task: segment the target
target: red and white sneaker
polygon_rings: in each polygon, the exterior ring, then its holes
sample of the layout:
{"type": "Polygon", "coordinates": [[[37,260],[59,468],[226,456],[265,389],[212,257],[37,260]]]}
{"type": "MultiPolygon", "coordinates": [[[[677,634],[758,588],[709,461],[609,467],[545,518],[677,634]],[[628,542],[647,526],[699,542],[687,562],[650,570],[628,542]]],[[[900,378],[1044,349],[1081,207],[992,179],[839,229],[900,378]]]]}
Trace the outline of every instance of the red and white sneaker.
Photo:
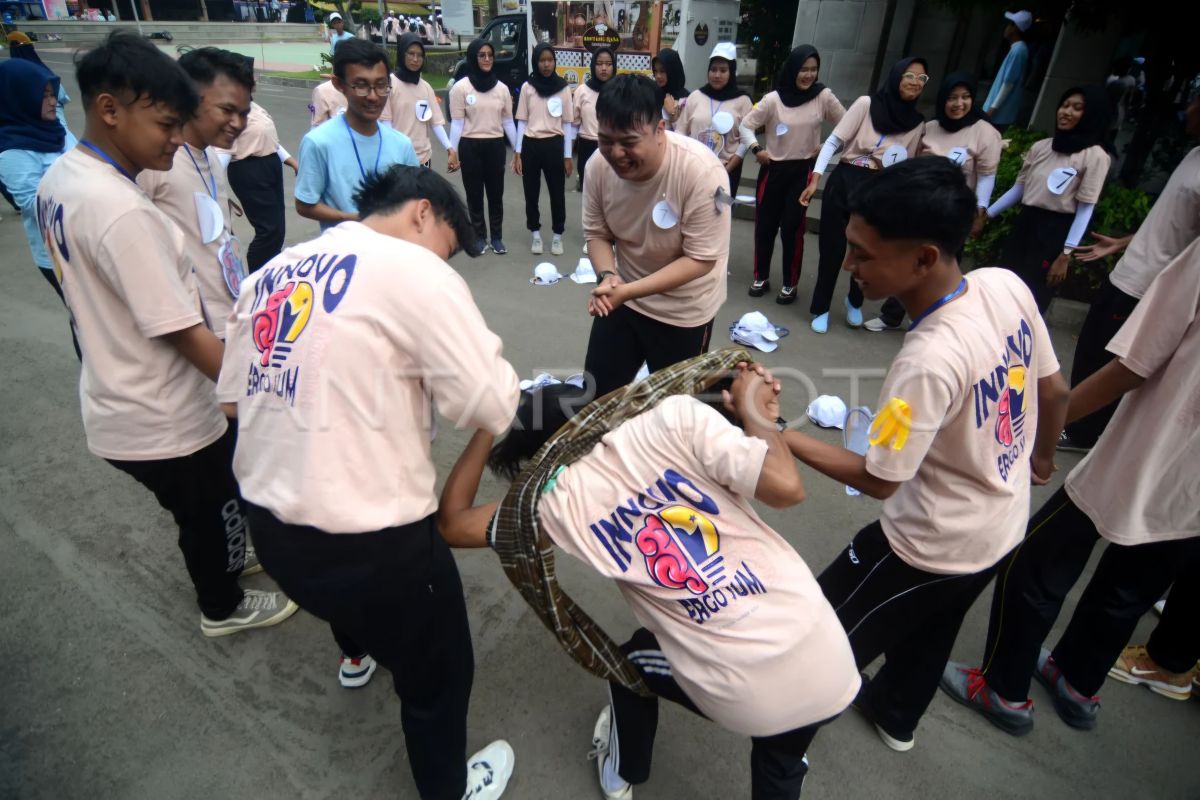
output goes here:
{"type": "Polygon", "coordinates": [[[345,688],[359,688],[365,686],[370,680],[377,667],[375,660],[369,655],[365,655],[360,658],[353,658],[343,655],[340,661],[339,672],[338,676],[340,685],[345,688]]]}
{"type": "Polygon", "coordinates": [[[1000,729],[1015,736],[1024,736],[1033,730],[1033,700],[1027,699],[1021,703],[1014,703],[1006,700],[987,684],[981,670],[955,662],[948,662],[945,668],[939,685],[942,690],[953,699],[980,712],[987,720],[1000,729]]]}

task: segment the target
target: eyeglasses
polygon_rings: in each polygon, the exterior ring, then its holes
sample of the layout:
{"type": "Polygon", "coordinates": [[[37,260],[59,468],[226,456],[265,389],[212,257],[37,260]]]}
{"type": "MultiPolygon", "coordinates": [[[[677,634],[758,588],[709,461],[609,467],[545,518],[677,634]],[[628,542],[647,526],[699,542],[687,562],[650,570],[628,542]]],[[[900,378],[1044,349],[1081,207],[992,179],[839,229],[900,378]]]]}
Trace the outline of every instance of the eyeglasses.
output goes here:
{"type": "Polygon", "coordinates": [[[486,60],[494,60],[494,54],[481,52],[477,55],[477,59],[481,61],[486,60]]]}
{"type": "Polygon", "coordinates": [[[385,97],[389,95],[391,91],[390,83],[386,82],[380,82],[375,84],[361,83],[351,83],[349,88],[358,97],[366,98],[373,92],[380,97],[385,97]]]}
{"type": "Polygon", "coordinates": [[[904,72],[901,80],[916,81],[924,85],[928,83],[929,79],[929,74],[917,74],[910,72],[904,72]]]}

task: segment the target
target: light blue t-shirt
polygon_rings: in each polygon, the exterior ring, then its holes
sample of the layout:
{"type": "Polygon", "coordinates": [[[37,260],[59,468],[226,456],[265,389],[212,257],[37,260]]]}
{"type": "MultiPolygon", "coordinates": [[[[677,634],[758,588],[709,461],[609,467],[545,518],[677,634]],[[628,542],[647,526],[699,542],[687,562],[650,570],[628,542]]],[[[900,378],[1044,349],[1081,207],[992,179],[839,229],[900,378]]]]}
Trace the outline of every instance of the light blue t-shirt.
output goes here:
{"type": "Polygon", "coordinates": [[[7,150],[0,154],[0,178],[20,208],[23,226],[35,265],[42,269],[51,270],[53,265],[44,245],[37,219],[37,189],[41,179],[49,168],[62,154],[76,146],[78,140],[67,129],[63,150],[55,153],[44,153],[26,150],[7,150]]]}
{"type": "Polygon", "coordinates": [[[330,33],[330,53],[332,56],[335,52],[337,46],[340,42],[355,38],[354,35],[347,31],[344,31],[340,34],[333,32],[330,33]]]}
{"type": "MultiPolygon", "coordinates": [[[[299,167],[294,194],[296,199],[308,204],[323,203],[344,212],[357,212],[353,198],[367,174],[385,171],[394,164],[420,166],[409,137],[381,123],[375,136],[365,137],[351,130],[344,115],[338,115],[311,130],[302,139],[299,155],[299,167]]],[[[337,224],[321,222],[322,230],[337,224]]]]}
{"type": "Polygon", "coordinates": [[[991,121],[996,124],[1013,124],[1019,112],[1022,100],[1022,93],[1028,59],[1028,47],[1022,40],[1012,44],[992,85],[984,105],[984,109],[991,109],[1003,85],[1012,84],[1011,89],[1001,104],[992,110],[991,121]]]}

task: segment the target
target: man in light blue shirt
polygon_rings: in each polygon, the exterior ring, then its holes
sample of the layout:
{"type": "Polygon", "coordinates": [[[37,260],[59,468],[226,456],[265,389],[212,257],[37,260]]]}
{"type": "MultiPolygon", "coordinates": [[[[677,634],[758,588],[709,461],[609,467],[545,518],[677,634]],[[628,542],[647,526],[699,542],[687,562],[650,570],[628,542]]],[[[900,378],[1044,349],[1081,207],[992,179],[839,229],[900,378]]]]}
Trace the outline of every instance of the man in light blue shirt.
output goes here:
{"type": "Polygon", "coordinates": [[[352,38],[338,48],[333,60],[333,86],[347,98],[346,114],[335,116],[310,131],[302,140],[299,155],[299,167],[294,193],[296,210],[301,216],[318,221],[323,231],[344,221],[360,219],[353,197],[368,175],[385,171],[395,164],[420,166],[410,140],[406,135],[377,122],[391,92],[390,69],[385,51],[376,44],[352,38]]]}
{"type": "Polygon", "coordinates": [[[354,35],[345,30],[345,23],[340,13],[334,12],[327,16],[327,22],[330,27],[329,39],[331,56],[335,54],[338,46],[342,42],[354,39],[354,35]]]}
{"type": "Polygon", "coordinates": [[[1022,38],[1033,24],[1033,16],[1030,11],[1022,10],[1015,12],[1008,12],[1004,15],[1009,21],[1004,32],[1004,37],[1010,44],[1009,50],[995,78],[982,109],[989,117],[991,122],[1002,132],[1015,122],[1021,107],[1023,96],[1023,89],[1029,57],[1028,48],[1022,38]]]}

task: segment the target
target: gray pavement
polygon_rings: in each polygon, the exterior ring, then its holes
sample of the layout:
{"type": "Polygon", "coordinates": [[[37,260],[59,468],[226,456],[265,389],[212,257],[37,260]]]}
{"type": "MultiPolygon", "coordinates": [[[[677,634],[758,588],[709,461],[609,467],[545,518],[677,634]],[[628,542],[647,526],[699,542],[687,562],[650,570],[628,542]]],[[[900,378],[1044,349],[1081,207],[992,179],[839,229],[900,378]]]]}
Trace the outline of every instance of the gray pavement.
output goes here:
{"type": "MultiPolygon", "coordinates": [[[[0,421],[0,654],[0,798],[266,798],[415,797],[399,722],[399,706],[385,672],[362,690],[346,691],[336,684],[337,651],[325,625],[302,612],[278,628],[204,640],[169,516],[134,482],[87,452],[80,423],[76,363],[62,306],[31,264],[19,220],[5,207],[0,228],[5,290],[0,296],[0,372],[5,376],[5,414],[0,421]]],[[[806,798],[1043,797],[1200,798],[1200,768],[1192,759],[1200,722],[1200,702],[1173,703],[1137,687],[1108,682],[1099,728],[1085,735],[1065,727],[1036,683],[1037,726],[1028,738],[1012,739],[940,694],[934,699],[910,754],[892,753],[853,710],[821,733],[809,753],[812,766],[806,798]]],[[[517,768],[506,796],[523,800],[599,797],[593,764],[585,759],[595,715],[606,699],[605,686],[574,666],[507,583],[493,555],[485,551],[458,553],[475,644],[476,674],[470,714],[470,747],[504,736],[517,752],[517,768]]],[[[507,256],[455,259],[491,327],[506,341],[506,355],[524,378],[545,370],[573,373],[581,367],[589,326],[585,288],[566,281],[551,287],[530,286],[531,267],[519,180],[510,175],[505,186],[507,256]]],[[[729,300],[717,318],[716,344],[737,316],[756,307],[793,332],[764,363],[805,373],[820,392],[850,396],[846,369],[884,370],[901,343],[900,335],[851,331],[837,313],[826,337],[811,333],[805,306],[816,265],[816,241],[809,237],[799,303],[787,308],[745,296],[752,250],[751,223],[734,221],[729,300]]],[[[749,741],[664,703],[653,778],[636,792],[639,798],[747,797],[749,741]]],[[[878,516],[876,501],[848,498],[840,485],[805,469],[808,499],[794,510],[762,512],[818,573],[860,527],[878,516]]],[[[564,556],[560,561],[563,584],[617,638],[636,627],[617,590],[564,556]]],[[[274,116],[286,146],[294,151],[308,123],[306,90],[262,86],[257,98],[274,116]]],[[[956,660],[979,661],[990,592],[971,611],[954,650],[956,660]]],[[[580,194],[568,192],[567,256],[553,260],[565,274],[578,259],[580,194]]],[[[443,475],[467,439],[464,432],[443,429],[433,449],[443,475]]],[[[808,395],[803,382],[789,379],[784,415],[800,419],[808,395]]],[[[311,238],[318,227],[289,211],[288,242],[311,238]]],[[[1071,331],[1054,330],[1055,347],[1066,366],[1074,349],[1071,331]]],[[[60,55],[53,64],[76,97],[72,71],[60,55]]],[[[862,402],[873,404],[880,379],[861,383],[862,402]]],[[[82,134],[81,107],[67,109],[73,129],[82,134]]],[[[481,494],[497,498],[503,487],[488,479],[481,494]]],[[[255,575],[246,586],[269,586],[269,578],[255,575]]],[[[1154,623],[1148,617],[1137,632],[1141,641],[1154,623]]],[[[1061,477],[1078,459],[1060,458],[1061,477]]],[[[1035,508],[1050,492],[1036,489],[1035,508]]]]}

